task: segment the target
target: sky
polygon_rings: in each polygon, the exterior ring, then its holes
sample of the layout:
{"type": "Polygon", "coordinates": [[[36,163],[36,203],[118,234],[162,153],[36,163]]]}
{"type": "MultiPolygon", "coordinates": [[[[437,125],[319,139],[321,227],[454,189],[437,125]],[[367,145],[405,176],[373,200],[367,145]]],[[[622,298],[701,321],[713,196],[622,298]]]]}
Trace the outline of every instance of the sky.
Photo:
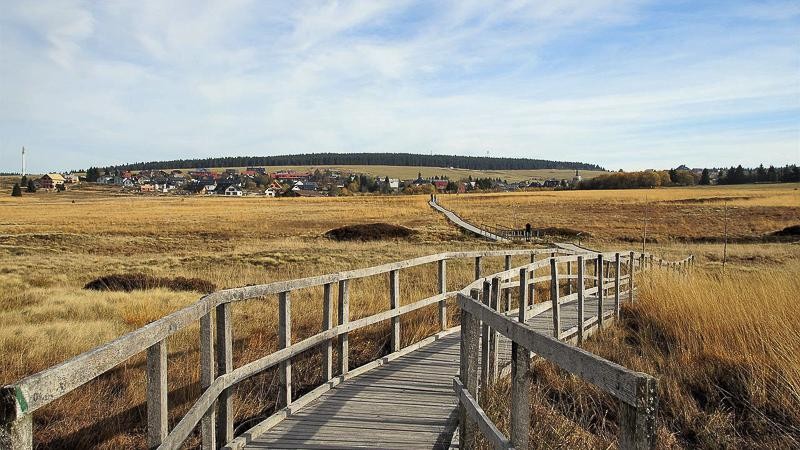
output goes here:
{"type": "Polygon", "coordinates": [[[174,1],[0,1],[0,172],[19,171],[20,148],[27,147],[29,173],[133,162],[203,157],[329,152],[397,152],[522,157],[589,162],[614,170],[656,168],[800,163],[800,2],[583,0],[325,1],[174,1]]]}

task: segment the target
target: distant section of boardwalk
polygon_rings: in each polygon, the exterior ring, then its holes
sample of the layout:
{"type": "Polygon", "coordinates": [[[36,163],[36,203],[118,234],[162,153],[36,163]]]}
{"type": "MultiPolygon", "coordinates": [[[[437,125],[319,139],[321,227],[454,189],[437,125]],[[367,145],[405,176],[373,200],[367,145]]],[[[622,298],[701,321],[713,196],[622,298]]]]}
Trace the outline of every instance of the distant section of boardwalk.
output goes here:
{"type": "Polygon", "coordinates": [[[431,207],[442,213],[453,223],[457,226],[465,230],[488,239],[500,242],[507,242],[508,240],[502,237],[479,228],[467,222],[455,213],[439,205],[435,200],[430,200],[429,204],[431,207]]]}
{"type": "MultiPolygon", "coordinates": [[[[252,449],[278,448],[283,449],[345,449],[349,448],[400,449],[414,448],[448,449],[457,426],[457,402],[453,389],[453,378],[459,372],[459,334],[452,333],[426,346],[341,384],[250,442],[245,448],[252,449]]],[[[563,303],[561,307],[562,332],[577,327],[577,301],[563,303]]],[[[552,313],[549,309],[531,318],[528,323],[543,333],[552,333],[552,313]]],[[[498,347],[500,368],[510,362],[510,341],[501,336],[498,347]]],[[[596,297],[586,298],[586,321],[596,320],[597,306],[596,297]]],[[[604,311],[610,315],[614,310],[609,301],[604,311]]]]}

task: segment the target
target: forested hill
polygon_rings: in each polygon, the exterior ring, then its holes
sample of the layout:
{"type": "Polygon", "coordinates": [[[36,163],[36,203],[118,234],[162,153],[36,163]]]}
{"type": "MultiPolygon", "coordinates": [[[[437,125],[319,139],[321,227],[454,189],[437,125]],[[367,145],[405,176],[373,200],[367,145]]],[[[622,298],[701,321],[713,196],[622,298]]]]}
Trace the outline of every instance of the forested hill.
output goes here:
{"type": "Polygon", "coordinates": [[[542,169],[603,170],[599,165],[577,162],[552,161],[540,159],[441,155],[429,155],[402,153],[317,153],[315,154],[306,154],[271,156],[253,156],[188,159],[152,162],[143,162],[117,166],[120,170],[173,169],[226,167],[271,166],[307,166],[372,165],[435,167],[449,167],[478,170],[521,170],[542,169]]]}

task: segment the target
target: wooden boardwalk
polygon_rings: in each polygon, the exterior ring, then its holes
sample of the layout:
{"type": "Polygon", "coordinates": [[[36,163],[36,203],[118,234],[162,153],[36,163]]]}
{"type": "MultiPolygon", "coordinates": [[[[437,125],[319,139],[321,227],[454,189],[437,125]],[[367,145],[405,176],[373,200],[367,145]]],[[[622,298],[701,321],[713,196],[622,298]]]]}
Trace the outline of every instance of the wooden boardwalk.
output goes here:
{"type": "Polygon", "coordinates": [[[508,240],[500,236],[473,225],[464,220],[454,212],[447,209],[438,204],[435,200],[429,201],[429,205],[436,210],[444,214],[452,223],[461,228],[472,233],[486,238],[492,240],[500,242],[507,242],[508,240]]]}
{"type": "MultiPolygon", "coordinates": [[[[279,448],[322,449],[371,448],[377,449],[406,448],[449,449],[457,423],[457,401],[453,389],[453,378],[459,372],[459,334],[452,333],[426,346],[341,384],[248,443],[245,448],[252,449],[279,448]]],[[[562,331],[567,331],[577,326],[577,300],[561,304],[561,317],[562,331]]],[[[553,325],[551,309],[529,319],[528,323],[543,333],[552,334],[553,325]]],[[[501,335],[498,347],[500,369],[510,361],[510,341],[501,335]]],[[[596,320],[597,302],[596,297],[588,297],[585,302],[587,323],[596,320]]],[[[604,299],[604,305],[608,315],[614,311],[611,299],[604,299]]]]}

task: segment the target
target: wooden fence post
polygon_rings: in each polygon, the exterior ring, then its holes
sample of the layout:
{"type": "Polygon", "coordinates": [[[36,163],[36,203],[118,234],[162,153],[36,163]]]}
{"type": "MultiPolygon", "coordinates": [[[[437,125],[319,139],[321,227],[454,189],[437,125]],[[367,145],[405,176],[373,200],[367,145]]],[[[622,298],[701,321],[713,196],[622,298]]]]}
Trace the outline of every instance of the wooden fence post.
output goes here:
{"type": "MultiPolygon", "coordinates": [[[[511,404],[511,442],[514,447],[520,449],[528,449],[528,437],[530,426],[530,387],[531,381],[528,375],[530,368],[530,356],[528,350],[512,340],[511,359],[511,375],[512,381],[511,404]]],[[[527,294],[527,271],[524,267],[520,269],[519,296],[519,306],[518,321],[525,324],[527,318],[526,298],[527,294]]]]}
{"type": "MultiPolygon", "coordinates": [[[[444,294],[447,292],[446,269],[446,259],[438,260],[438,286],[440,294],[444,294]]],[[[448,328],[447,305],[446,300],[439,301],[439,316],[440,330],[444,331],[448,328]]]]}
{"type": "Polygon", "coordinates": [[[567,295],[571,295],[573,291],[572,286],[572,277],[571,279],[572,271],[572,263],[573,262],[569,261],[566,264],[566,272],[567,276],[566,293],[567,295]]]}
{"type": "Polygon", "coordinates": [[[597,255],[596,263],[599,268],[598,274],[599,278],[598,278],[597,301],[597,309],[598,319],[597,317],[598,330],[602,328],[604,320],[603,313],[603,304],[605,283],[604,282],[605,279],[603,271],[603,266],[604,266],[602,253],[597,255]]]}
{"type": "Polygon", "coordinates": [[[32,414],[20,415],[21,413],[17,405],[15,388],[11,387],[0,387],[0,448],[14,450],[33,450],[33,425],[32,414]]]}
{"type": "MultiPolygon", "coordinates": [[[[480,381],[481,389],[485,389],[488,385],[489,378],[488,374],[489,370],[490,342],[490,330],[488,324],[481,322],[481,345],[480,368],[480,381]]],[[[481,299],[484,305],[490,306],[491,288],[491,283],[488,281],[484,281],[483,286],[482,298],[481,299]]]]}
{"type": "MultiPolygon", "coordinates": [[[[338,322],[339,325],[346,325],[349,321],[349,280],[339,280],[338,322]]],[[[340,369],[342,375],[345,375],[349,370],[349,350],[348,333],[344,333],[339,336],[338,346],[340,369]]]]}
{"type": "MultiPolygon", "coordinates": [[[[490,343],[491,361],[489,382],[493,383],[496,381],[498,375],[499,363],[499,348],[500,334],[493,328],[490,335],[491,338],[490,343]]],[[[495,277],[491,280],[492,286],[491,306],[496,312],[501,312],[501,300],[500,277],[495,277]]]]}
{"type": "MultiPolygon", "coordinates": [[[[400,296],[399,277],[399,270],[392,270],[390,273],[390,306],[392,310],[397,310],[399,307],[400,296]]],[[[391,322],[391,339],[390,337],[391,352],[396,352],[400,350],[400,315],[392,317],[391,322]]]]}
{"type": "Polygon", "coordinates": [[[620,409],[619,428],[619,447],[623,450],[633,449],[638,450],[655,449],[656,425],[656,411],[658,402],[657,393],[657,383],[655,379],[649,376],[642,376],[637,380],[636,393],[636,405],[630,405],[622,401],[619,402],[620,409]]]}
{"type": "MultiPolygon", "coordinates": [[[[478,369],[479,365],[477,360],[479,351],[480,331],[479,321],[462,308],[461,315],[460,372],[459,377],[462,383],[474,398],[477,398],[478,369]]],[[[475,438],[474,426],[469,419],[465,407],[459,403],[460,426],[459,431],[459,440],[461,447],[467,449],[471,448],[475,438]]],[[[480,290],[472,288],[471,293],[472,300],[479,301],[480,290]]]]}
{"type": "Polygon", "coordinates": [[[558,339],[560,338],[561,329],[560,314],[559,292],[557,263],[555,258],[551,256],[550,263],[551,279],[550,294],[552,305],[553,331],[554,337],[558,339]]]}
{"type": "MultiPolygon", "coordinates": [[[[224,303],[216,306],[216,335],[217,377],[230,373],[233,369],[233,360],[231,312],[231,303],[224,303]]],[[[232,400],[233,388],[226,388],[220,395],[218,402],[217,420],[216,423],[217,443],[218,447],[223,446],[234,439],[233,432],[233,423],[234,419],[233,414],[232,400]]]]}
{"type": "MultiPolygon", "coordinates": [[[[323,331],[333,328],[333,304],[332,283],[326,283],[323,287],[323,316],[322,327],[323,331]]],[[[324,346],[323,351],[323,364],[322,362],[323,376],[325,381],[330,381],[333,377],[333,343],[331,338],[324,346]]]]}
{"type": "MultiPolygon", "coordinates": [[[[509,312],[511,309],[511,289],[506,289],[504,296],[504,311],[509,312]]],[[[504,262],[504,270],[507,271],[511,269],[512,259],[512,255],[505,255],[504,262]]]]}
{"type": "MultiPolygon", "coordinates": [[[[214,380],[215,374],[214,341],[214,323],[212,319],[212,312],[210,311],[200,318],[200,357],[201,387],[203,391],[208,388],[214,380]]],[[[216,432],[215,430],[216,402],[208,408],[201,421],[201,441],[203,450],[216,450],[216,432]]]]}
{"type": "MultiPolygon", "coordinates": [[[[529,273],[530,282],[528,288],[529,293],[528,294],[528,301],[532,306],[535,302],[535,284],[533,281],[536,276],[536,269],[531,269],[529,273]]],[[[534,264],[536,254],[531,252],[530,258],[530,262],[534,264]]]]}
{"type": "Polygon", "coordinates": [[[479,256],[475,258],[475,280],[479,279],[481,278],[482,268],[482,258],[479,256]]]}
{"type": "MultiPolygon", "coordinates": [[[[279,349],[286,348],[291,345],[291,297],[289,291],[279,293],[279,328],[278,339],[279,349]]],[[[291,358],[280,363],[279,369],[281,394],[280,399],[282,406],[289,406],[292,402],[292,365],[291,358]]]]}
{"type": "Polygon", "coordinates": [[[577,314],[578,336],[578,344],[581,345],[584,339],[585,330],[584,326],[585,318],[584,310],[585,304],[585,271],[584,256],[577,256],[577,293],[578,297],[577,304],[577,314]]]}
{"type": "Polygon", "coordinates": [[[629,296],[629,301],[632,303],[634,300],[634,282],[635,266],[634,268],[635,261],[635,257],[634,252],[631,251],[629,254],[629,267],[628,272],[629,278],[628,282],[629,296]]]}
{"type": "Polygon", "coordinates": [[[166,340],[161,340],[148,348],[147,353],[147,442],[148,448],[157,448],[168,435],[168,409],[167,396],[168,392],[167,381],[167,353],[166,340]]]}
{"type": "Polygon", "coordinates": [[[620,253],[616,253],[614,263],[614,314],[616,319],[619,319],[620,315],[620,277],[621,261],[621,257],[620,253]]]}

